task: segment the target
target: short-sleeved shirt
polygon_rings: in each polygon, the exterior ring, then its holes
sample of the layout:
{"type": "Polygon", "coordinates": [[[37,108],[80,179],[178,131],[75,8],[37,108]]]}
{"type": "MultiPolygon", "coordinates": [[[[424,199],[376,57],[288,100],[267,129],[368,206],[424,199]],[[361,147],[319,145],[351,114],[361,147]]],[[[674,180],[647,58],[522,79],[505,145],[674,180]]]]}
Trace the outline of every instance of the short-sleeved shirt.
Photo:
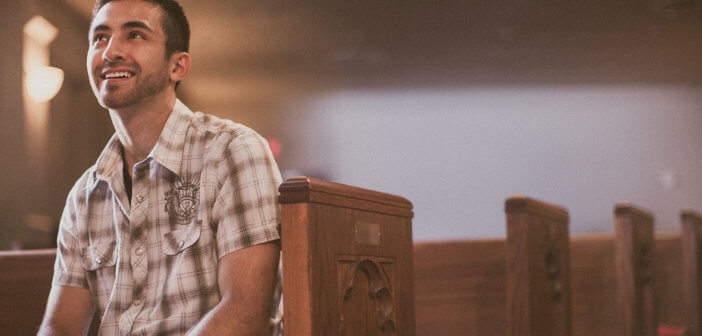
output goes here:
{"type": "Polygon", "coordinates": [[[70,191],[60,224],[53,286],[75,286],[89,289],[101,320],[100,333],[106,335],[122,335],[183,334],[220,301],[217,279],[218,260],[226,254],[250,246],[279,239],[280,213],[277,198],[281,177],[266,140],[245,126],[198,112],[194,113],[177,100],[155,146],[147,158],[134,166],[131,201],[125,192],[123,174],[122,145],[117,137],[113,136],[93,167],[87,170],[70,191]]]}

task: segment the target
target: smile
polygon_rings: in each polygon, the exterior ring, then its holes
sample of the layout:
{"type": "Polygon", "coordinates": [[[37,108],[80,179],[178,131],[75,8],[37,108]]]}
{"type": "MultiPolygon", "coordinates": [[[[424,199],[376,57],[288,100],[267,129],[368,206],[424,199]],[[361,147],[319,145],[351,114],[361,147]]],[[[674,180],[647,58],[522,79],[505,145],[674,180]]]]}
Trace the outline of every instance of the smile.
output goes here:
{"type": "Polygon", "coordinates": [[[102,75],[101,77],[105,79],[124,78],[129,78],[133,75],[129,72],[125,71],[119,71],[115,72],[108,72],[102,75]]]}

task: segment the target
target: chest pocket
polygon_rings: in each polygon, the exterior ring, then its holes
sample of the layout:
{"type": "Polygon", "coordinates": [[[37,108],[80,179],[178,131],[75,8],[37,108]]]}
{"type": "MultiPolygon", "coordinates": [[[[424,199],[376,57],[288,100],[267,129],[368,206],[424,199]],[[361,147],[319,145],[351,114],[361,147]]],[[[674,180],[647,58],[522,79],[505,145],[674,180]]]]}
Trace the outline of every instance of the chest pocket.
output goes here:
{"type": "Polygon", "coordinates": [[[83,268],[88,271],[95,271],[99,269],[110,267],[114,266],[116,261],[116,242],[112,241],[111,242],[101,243],[95,243],[81,248],[82,259],[81,260],[83,268]]]}
{"type": "Polygon", "coordinates": [[[163,252],[167,255],[176,255],[189,248],[199,240],[201,233],[201,228],[202,220],[196,219],[190,224],[166,233],[163,236],[163,241],[162,246],[163,252]]]}

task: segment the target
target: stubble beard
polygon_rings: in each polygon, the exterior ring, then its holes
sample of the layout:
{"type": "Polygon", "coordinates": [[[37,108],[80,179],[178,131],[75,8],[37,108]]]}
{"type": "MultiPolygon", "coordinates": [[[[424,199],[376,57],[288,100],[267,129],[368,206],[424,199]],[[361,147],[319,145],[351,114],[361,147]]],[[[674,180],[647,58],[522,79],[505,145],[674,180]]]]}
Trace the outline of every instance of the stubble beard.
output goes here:
{"type": "Polygon", "coordinates": [[[119,83],[113,86],[105,86],[101,83],[97,90],[96,95],[101,106],[108,109],[117,109],[129,107],[134,105],[146,98],[154,95],[166,89],[168,85],[168,71],[166,65],[157,71],[146,75],[141,78],[136,78],[137,82],[131,87],[119,87],[119,83]]]}

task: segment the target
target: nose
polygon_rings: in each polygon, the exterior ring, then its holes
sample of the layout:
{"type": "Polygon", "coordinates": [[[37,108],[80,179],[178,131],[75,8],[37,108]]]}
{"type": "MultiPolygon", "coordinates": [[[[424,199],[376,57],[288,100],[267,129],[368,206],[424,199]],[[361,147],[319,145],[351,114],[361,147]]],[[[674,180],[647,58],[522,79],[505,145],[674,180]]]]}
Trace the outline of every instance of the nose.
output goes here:
{"type": "Polygon", "coordinates": [[[102,56],[103,60],[109,62],[113,62],[124,58],[122,47],[119,42],[117,38],[110,38],[107,46],[104,50],[102,56]]]}

